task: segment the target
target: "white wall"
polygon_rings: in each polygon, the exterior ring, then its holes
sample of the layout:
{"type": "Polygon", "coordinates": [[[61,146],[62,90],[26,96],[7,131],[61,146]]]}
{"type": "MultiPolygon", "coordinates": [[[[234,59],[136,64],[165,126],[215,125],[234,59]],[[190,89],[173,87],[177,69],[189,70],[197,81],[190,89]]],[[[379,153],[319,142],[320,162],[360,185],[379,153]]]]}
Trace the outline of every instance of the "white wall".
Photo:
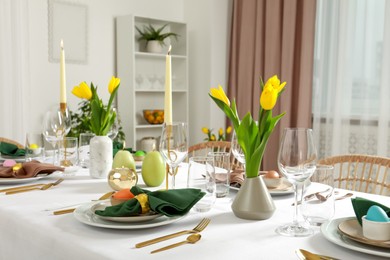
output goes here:
{"type": "MultiPolygon", "coordinates": [[[[99,93],[102,98],[107,99],[106,86],[111,76],[115,74],[115,36],[114,17],[122,15],[131,14],[162,19],[182,21],[188,23],[190,43],[190,61],[189,65],[190,77],[190,143],[202,142],[204,136],[201,132],[201,126],[207,126],[217,129],[225,124],[223,115],[211,101],[207,94],[210,87],[221,83],[226,88],[227,42],[230,22],[228,14],[231,0],[200,0],[196,1],[176,0],[92,0],[79,0],[68,2],[88,5],[88,63],[84,65],[76,64],[66,64],[67,90],[68,104],[73,111],[80,100],[71,94],[71,89],[82,81],[93,82],[99,86],[99,93]]],[[[30,37],[29,41],[30,49],[31,94],[29,101],[28,115],[30,128],[40,132],[43,113],[51,106],[58,104],[59,100],[59,63],[49,63],[48,58],[48,0],[29,0],[30,37]]],[[[24,137],[17,137],[19,141],[23,142],[24,137]]]]}

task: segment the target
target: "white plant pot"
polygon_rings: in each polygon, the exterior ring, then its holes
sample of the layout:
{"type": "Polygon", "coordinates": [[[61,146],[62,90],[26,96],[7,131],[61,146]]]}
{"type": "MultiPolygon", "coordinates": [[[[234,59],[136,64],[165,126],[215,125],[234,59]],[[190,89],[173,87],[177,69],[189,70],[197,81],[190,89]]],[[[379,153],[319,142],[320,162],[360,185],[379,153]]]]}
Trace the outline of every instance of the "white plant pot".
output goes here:
{"type": "Polygon", "coordinates": [[[113,158],[113,149],[112,140],[107,136],[94,136],[90,142],[90,176],[94,178],[98,178],[100,179],[107,178],[109,173],[112,168],[113,158]]]}
{"type": "Polygon", "coordinates": [[[154,53],[161,53],[162,51],[162,46],[159,41],[153,40],[152,41],[148,41],[147,44],[146,48],[147,52],[154,53]]]}

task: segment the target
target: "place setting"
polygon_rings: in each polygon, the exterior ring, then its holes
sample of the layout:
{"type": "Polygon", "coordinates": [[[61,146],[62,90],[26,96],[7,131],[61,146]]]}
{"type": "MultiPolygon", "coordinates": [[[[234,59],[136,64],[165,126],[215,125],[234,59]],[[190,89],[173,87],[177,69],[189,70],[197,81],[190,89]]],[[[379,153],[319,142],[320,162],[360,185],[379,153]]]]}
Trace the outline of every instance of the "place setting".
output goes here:
{"type": "Polygon", "coordinates": [[[343,247],[356,251],[379,256],[390,257],[390,208],[382,204],[360,197],[350,199],[354,210],[355,216],[349,217],[338,218],[326,221],[321,227],[321,234],[329,241],[343,247]]]}

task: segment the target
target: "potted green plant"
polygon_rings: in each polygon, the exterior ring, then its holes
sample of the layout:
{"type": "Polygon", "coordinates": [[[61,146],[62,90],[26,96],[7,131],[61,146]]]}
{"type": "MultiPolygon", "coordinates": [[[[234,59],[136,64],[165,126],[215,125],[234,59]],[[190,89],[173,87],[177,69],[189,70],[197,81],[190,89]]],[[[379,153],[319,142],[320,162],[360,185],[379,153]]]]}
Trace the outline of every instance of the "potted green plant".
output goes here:
{"type": "Polygon", "coordinates": [[[157,29],[150,24],[148,26],[144,26],[143,30],[139,29],[136,25],[136,30],[139,32],[140,36],[138,39],[140,41],[146,41],[146,49],[148,52],[157,53],[161,53],[162,49],[162,48],[165,44],[164,40],[170,37],[174,37],[176,40],[179,35],[173,32],[168,32],[164,33],[162,32],[168,24],[166,24],[161,27],[157,29]]]}

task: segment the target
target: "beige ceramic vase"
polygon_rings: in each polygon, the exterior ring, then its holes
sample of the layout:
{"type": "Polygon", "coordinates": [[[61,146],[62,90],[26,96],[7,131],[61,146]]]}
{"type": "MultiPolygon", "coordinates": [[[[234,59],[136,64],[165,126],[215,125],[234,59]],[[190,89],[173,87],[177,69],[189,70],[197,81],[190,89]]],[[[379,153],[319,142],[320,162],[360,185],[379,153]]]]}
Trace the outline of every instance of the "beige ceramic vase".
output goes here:
{"type": "Polygon", "coordinates": [[[276,209],[272,198],[263,180],[260,176],[253,178],[246,178],[244,182],[236,196],[233,202],[231,207],[233,211],[236,216],[243,219],[256,220],[264,220],[270,218],[273,214],[276,209]]]}

